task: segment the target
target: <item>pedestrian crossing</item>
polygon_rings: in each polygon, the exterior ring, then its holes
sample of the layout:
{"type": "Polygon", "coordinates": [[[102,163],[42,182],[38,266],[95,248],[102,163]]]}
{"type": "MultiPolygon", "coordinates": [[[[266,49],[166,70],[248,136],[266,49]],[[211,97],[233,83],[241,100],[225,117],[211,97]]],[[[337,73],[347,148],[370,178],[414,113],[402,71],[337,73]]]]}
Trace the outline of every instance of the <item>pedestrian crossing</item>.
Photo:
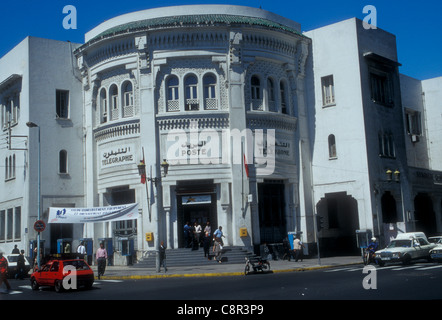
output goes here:
{"type": "MultiPolygon", "coordinates": [[[[398,271],[409,270],[413,269],[417,271],[433,270],[442,269],[442,264],[433,265],[423,264],[418,264],[414,265],[393,265],[381,267],[379,266],[371,265],[369,266],[375,267],[377,271],[387,270],[398,271]]],[[[362,272],[366,266],[361,266],[355,267],[350,266],[346,267],[336,268],[324,270],[325,273],[346,272],[358,272],[356,271],[362,272]]]]}

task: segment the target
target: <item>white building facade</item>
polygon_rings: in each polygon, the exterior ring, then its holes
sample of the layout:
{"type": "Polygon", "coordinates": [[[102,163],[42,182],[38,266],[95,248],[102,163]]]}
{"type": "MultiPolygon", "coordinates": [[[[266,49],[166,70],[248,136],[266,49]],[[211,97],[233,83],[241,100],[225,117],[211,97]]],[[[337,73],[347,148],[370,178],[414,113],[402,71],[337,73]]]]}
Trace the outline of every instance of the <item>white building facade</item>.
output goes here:
{"type": "Polygon", "coordinates": [[[163,240],[169,249],[185,247],[184,226],[187,222],[211,223],[212,231],[223,226],[225,245],[257,249],[262,243],[280,243],[288,232],[301,232],[310,254],[315,254],[318,239],[324,255],[357,252],[355,238],[356,230],[367,230],[385,242],[396,233],[419,229],[434,234],[441,231],[441,197],[438,190],[441,154],[437,103],[442,91],[440,78],[422,81],[400,75],[394,35],[379,29],[364,29],[361,20],[353,19],[303,33],[298,23],[261,9],[223,5],[203,5],[151,9],[123,15],[104,22],[86,34],[84,44],[73,44],[29,37],[0,60],[0,93],[2,108],[2,137],[11,137],[11,143],[0,148],[0,156],[5,162],[4,192],[0,201],[0,246],[7,253],[15,243],[27,251],[35,236],[33,228],[38,207],[36,186],[38,145],[41,149],[41,211],[44,222],[49,207],[94,207],[138,203],[140,216],[135,220],[82,224],[52,224],[42,234],[46,252],[56,253],[58,239],[70,240],[74,248],[82,238],[92,242],[95,251],[101,241],[112,244],[114,264],[126,264],[126,256],[136,257],[156,249],[163,240]],[[145,164],[146,181],[142,184],[139,170],[141,160],[145,164]],[[41,134],[38,144],[37,128],[28,128],[27,121],[36,123],[41,134]],[[322,216],[322,228],[318,233],[315,216],[322,216]]]}

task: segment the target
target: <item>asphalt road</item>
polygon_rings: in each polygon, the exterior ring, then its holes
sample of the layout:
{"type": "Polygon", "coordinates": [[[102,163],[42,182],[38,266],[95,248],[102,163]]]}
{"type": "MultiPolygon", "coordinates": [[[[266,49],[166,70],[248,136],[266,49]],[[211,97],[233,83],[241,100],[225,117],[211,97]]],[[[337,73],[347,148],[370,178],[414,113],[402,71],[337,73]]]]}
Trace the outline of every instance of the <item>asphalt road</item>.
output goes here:
{"type": "Polygon", "coordinates": [[[227,304],[231,311],[238,305],[248,308],[252,305],[262,305],[267,314],[266,306],[271,305],[272,301],[283,303],[282,307],[290,307],[291,301],[360,300],[442,300],[442,264],[430,263],[416,263],[408,266],[396,265],[364,270],[364,265],[299,272],[256,274],[245,276],[199,277],[195,278],[191,277],[156,279],[128,280],[97,280],[91,290],[82,289],[60,293],[56,293],[52,288],[42,288],[36,291],[31,290],[29,280],[10,280],[13,290],[8,294],[0,294],[0,301],[21,301],[25,300],[40,301],[62,301],[83,300],[87,301],[110,300],[118,300],[135,301],[143,306],[163,306],[162,301],[168,301],[167,314],[177,314],[178,308],[203,306],[212,308],[212,316],[216,306],[221,315],[221,307],[227,304]]]}

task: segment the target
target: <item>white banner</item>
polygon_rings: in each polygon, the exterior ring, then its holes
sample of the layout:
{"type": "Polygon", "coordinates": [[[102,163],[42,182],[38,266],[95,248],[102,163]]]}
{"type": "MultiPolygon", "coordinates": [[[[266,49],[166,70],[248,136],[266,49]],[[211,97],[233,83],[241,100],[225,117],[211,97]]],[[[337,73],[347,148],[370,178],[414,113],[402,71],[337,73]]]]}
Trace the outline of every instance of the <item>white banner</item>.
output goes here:
{"type": "Polygon", "coordinates": [[[82,208],[74,208],[52,207],[49,208],[49,214],[48,223],[91,223],[98,222],[115,221],[137,219],[139,214],[138,211],[138,203],[134,203],[132,204],[102,207],[82,208]]]}

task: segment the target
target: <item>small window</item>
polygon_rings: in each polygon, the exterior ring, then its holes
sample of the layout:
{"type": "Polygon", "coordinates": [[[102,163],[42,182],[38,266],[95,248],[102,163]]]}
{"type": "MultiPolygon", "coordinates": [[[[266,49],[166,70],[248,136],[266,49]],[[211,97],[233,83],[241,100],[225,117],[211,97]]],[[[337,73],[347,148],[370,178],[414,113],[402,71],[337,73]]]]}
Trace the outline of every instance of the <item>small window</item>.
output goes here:
{"type": "Polygon", "coordinates": [[[406,124],[406,129],[408,134],[411,135],[415,135],[419,136],[422,134],[421,119],[421,113],[417,111],[407,109],[405,110],[406,124]]]}
{"type": "Polygon", "coordinates": [[[330,159],[333,159],[337,158],[336,143],[335,136],[332,134],[328,136],[328,140],[329,156],[330,159]]]}
{"type": "Polygon", "coordinates": [[[390,132],[379,132],[378,136],[379,144],[379,156],[384,157],[395,158],[395,151],[393,134],[390,132]]]}
{"type": "Polygon", "coordinates": [[[56,90],[56,114],[57,118],[63,119],[67,119],[69,116],[69,91],[65,90],[56,90]]]}
{"type": "Polygon", "coordinates": [[[393,102],[392,95],[392,91],[390,87],[390,82],[386,74],[382,74],[373,72],[370,75],[371,95],[372,101],[383,105],[392,106],[393,102]]]}
{"type": "Polygon", "coordinates": [[[67,174],[68,172],[68,166],[67,160],[68,162],[67,155],[67,151],[65,150],[61,150],[59,153],[59,173],[62,174],[67,174]]]}
{"type": "Polygon", "coordinates": [[[322,91],[323,105],[324,106],[331,105],[335,104],[334,82],[332,74],[331,75],[321,78],[322,91]]]}

